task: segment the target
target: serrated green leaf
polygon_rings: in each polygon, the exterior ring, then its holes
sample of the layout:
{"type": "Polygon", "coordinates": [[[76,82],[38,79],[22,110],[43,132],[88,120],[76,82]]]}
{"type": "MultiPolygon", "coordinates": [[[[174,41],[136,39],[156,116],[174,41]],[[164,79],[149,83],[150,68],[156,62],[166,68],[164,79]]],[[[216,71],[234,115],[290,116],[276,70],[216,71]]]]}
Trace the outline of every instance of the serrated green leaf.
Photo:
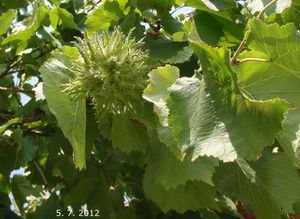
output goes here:
{"type": "Polygon", "coordinates": [[[32,161],[37,151],[38,147],[37,143],[33,141],[34,140],[28,137],[24,137],[20,146],[20,148],[17,154],[17,165],[22,166],[24,166],[28,163],[26,162],[32,161]]]}
{"type": "Polygon", "coordinates": [[[158,68],[151,71],[148,75],[150,79],[150,83],[148,85],[144,90],[143,94],[143,98],[150,102],[154,103],[154,110],[155,112],[158,116],[162,125],[167,127],[167,121],[168,109],[166,106],[166,102],[169,92],[168,90],[171,85],[175,82],[178,77],[179,79],[179,70],[176,66],[167,65],[163,67],[158,67],[158,68]]]}
{"type": "Polygon", "coordinates": [[[112,145],[117,148],[124,152],[137,151],[145,152],[146,149],[148,144],[148,138],[145,127],[142,124],[135,120],[133,120],[125,116],[118,116],[113,119],[112,130],[112,145]]]}
{"type": "Polygon", "coordinates": [[[298,30],[300,29],[300,2],[299,0],[296,0],[292,1],[291,7],[285,9],[280,15],[280,16],[282,19],[284,24],[290,23],[293,22],[298,30]]]}
{"type": "Polygon", "coordinates": [[[237,165],[232,163],[228,163],[228,164],[220,166],[215,176],[214,182],[218,185],[219,191],[235,200],[241,201],[242,203],[246,204],[248,211],[252,212],[256,217],[258,219],[264,219],[268,218],[277,219],[281,219],[281,212],[273,199],[269,196],[268,191],[260,187],[256,184],[251,182],[244,174],[241,169],[237,165]]]}
{"type": "Polygon", "coordinates": [[[294,213],[293,205],[298,199],[300,195],[300,179],[297,168],[293,167],[292,163],[286,155],[282,153],[278,153],[263,157],[254,164],[254,169],[258,178],[257,183],[269,192],[270,197],[274,200],[283,212],[288,213],[294,213]]]}
{"type": "Polygon", "coordinates": [[[279,132],[276,138],[280,145],[293,162],[299,169],[300,167],[300,108],[297,108],[290,111],[289,112],[283,124],[283,130],[279,132]]]}
{"type": "Polygon", "coordinates": [[[183,63],[189,60],[193,54],[193,50],[192,49],[188,47],[184,47],[183,50],[177,52],[176,56],[174,56],[166,60],[166,63],[174,64],[183,63]]]}
{"type": "Polygon", "coordinates": [[[249,22],[250,30],[250,36],[248,40],[248,44],[251,51],[245,51],[238,57],[242,60],[251,58],[255,60],[243,62],[237,66],[238,74],[237,74],[239,83],[241,88],[247,95],[260,100],[264,100],[278,97],[288,101],[296,106],[300,106],[300,66],[299,62],[300,50],[300,41],[298,33],[293,24],[288,24],[280,27],[278,24],[272,24],[268,25],[258,20],[252,20],[249,22]],[[255,58],[259,58],[266,61],[256,61],[255,58]]]}
{"type": "Polygon", "coordinates": [[[118,21],[124,16],[122,11],[119,6],[119,5],[116,1],[110,2],[112,1],[107,1],[104,3],[96,10],[90,15],[88,16],[86,21],[85,23],[87,27],[87,30],[91,32],[97,32],[103,30],[107,30],[111,25],[116,23],[118,21]]]}
{"type": "Polygon", "coordinates": [[[200,181],[188,181],[183,187],[182,185],[168,191],[165,190],[162,185],[158,184],[155,179],[151,172],[146,169],[143,181],[143,186],[146,197],[151,200],[158,205],[163,212],[167,212],[171,210],[174,210],[180,213],[183,213],[189,210],[196,210],[204,208],[219,209],[215,201],[216,193],[215,188],[207,184],[200,181]]]}
{"type": "Polygon", "coordinates": [[[282,129],[281,123],[284,118],[284,115],[289,108],[288,104],[277,99],[266,101],[258,101],[250,100],[241,93],[237,84],[236,76],[229,66],[229,54],[228,50],[224,49],[211,48],[201,43],[191,43],[195,52],[200,58],[204,74],[204,79],[200,80],[196,78],[184,78],[178,79],[171,89],[168,101],[168,107],[170,110],[168,120],[174,136],[179,145],[180,150],[184,153],[188,154],[193,160],[200,156],[204,155],[213,156],[225,161],[233,161],[239,156],[248,159],[255,159],[261,153],[262,149],[272,143],[276,134],[282,129]]]}
{"type": "Polygon", "coordinates": [[[85,148],[86,116],[86,112],[85,99],[81,99],[77,101],[72,101],[70,97],[66,94],[62,92],[62,84],[67,83],[72,73],[70,69],[71,67],[71,62],[70,58],[63,55],[58,55],[44,63],[40,70],[44,82],[43,87],[43,91],[47,101],[50,111],[54,114],[58,121],[59,125],[63,132],[70,142],[73,148],[74,152],[74,157],[75,165],[80,169],[85,168],[85,148]]]}
{"type": "Polygon", "coordinates": [[[201,181],[213,186],[212,177],[215,168],[218,164],[217,159],[209,157],[203,157],[198,159],[193,162],[187,159],[182,161],[176,158],[164,145],[159,142],[157,134],[151,132],[150,136],[151,148],[148,154],[148,171],[150,171],[156,182],[162,185],[165,190],[169,191],[170,189],[174,189],[181,185],[185,185],[188,180],[193,181],[201,181]]]}
{"type": "Polygon", "coordinates": [[[9,10],[5,13],[3,13],[0,17],[0,24],[1,22],[0,31],[0,35],[4,34],[5,33],[6,33],[9,28],[11,24],[13,19],[14,19],[17,14],[18,13],[14,10],[9,10]]]}
{"type": "Polygon", "coordinates": [[[176,57],[179,52],[185,50],[183,49],[187,46],[187,42],[177,42],[167,39],[163,38],[153,39],[149,37],[148,36],[145,40],[145,46],[149,52],[149,56],[154,58],[157,59],[161,59],[164,63],[168,63],[168,60],[173,59],[171,58],[176,57]]]}

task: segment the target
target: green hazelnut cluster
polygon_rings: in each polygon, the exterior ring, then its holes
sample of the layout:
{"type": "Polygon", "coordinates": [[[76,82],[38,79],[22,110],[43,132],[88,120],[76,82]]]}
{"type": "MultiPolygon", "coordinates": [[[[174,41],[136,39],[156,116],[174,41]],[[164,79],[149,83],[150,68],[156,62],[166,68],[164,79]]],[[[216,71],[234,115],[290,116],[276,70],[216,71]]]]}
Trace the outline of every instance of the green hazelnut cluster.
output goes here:
{"type": "Polygon", "coordinates": [[[98,118],[100,121],[109,115],[113,115],[129,113],[134,113],[137,104],[141,103],[141,98],[142,92],[147,83],[147,74],[150,70],[147,61],[148,57],[147,53],[141,49],[142,41],[136,41],[132,36],[132,32],[126,35],[117,27],[111,32],[105,31],[100,33],[96,33],[90,36],[86,36],[82,39],[78,39],[76,45],[80,54],[80,58],[74,61],[72,69],[74,76],[65,87],[65,91],[69,93],[75,99],[85,96],[91,99],[96,111],[98,118]]]}

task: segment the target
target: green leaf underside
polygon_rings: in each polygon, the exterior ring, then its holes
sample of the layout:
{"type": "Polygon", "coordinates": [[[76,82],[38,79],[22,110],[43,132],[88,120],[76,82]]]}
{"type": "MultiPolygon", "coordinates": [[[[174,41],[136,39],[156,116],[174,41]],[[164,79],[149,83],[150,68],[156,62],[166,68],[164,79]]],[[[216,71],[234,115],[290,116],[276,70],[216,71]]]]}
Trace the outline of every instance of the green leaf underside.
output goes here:
{"type": "Polygon", "coordinates": [[[148,171],[150,171],[156,182],[164,187],[165,191],[166,190],[174,189],[181,185],[185,185],[187,181],[191,181],[195,180],[204,182],[212,186],[215,186],[211,179],[214,172],[215,167],[219,165],[217,159],[210,157],[203,157],[198,159],[193,162],[186,159],[182,161],[178,159],[170,152],[166,146],[159,142],[158,135],[150,132],[149,131],[149,135],[151,144],[151,149],[149,150],[148,165],[148,171]]]}
{"type": "Polygon", "coordinates": [[[169,93],[168,89],[179,77],[179,70],[177,67],[169,65],[165,65],[164,67],[160,67],[151,71],[148,75],[150,79],[150,83],[149,84],[145,89],[143,94],[143,98],[150,102],[154,103],[154,110],[157,115],[158,115],[160,121],[163,126],[167,126],[167,121],[168,109],[166,105],[166,101],[169,93]]]}
{"type": "Polygon", "coordinates": [[[71,65],[69,58],[63,55],[58,55],[58,53],[55,57],[47,61],[40,69],[44,83],[43,88],[45,96],[49,106],[50,111],[54,114],[57,119],[61,129],[70,142],[73,148],[74,152],[74,158],[76,166],[80,169],[85,168],[85,146],[86,116],[85,99],[81,99],[77,101],[72,101],[68,95],[62,92],[62,87],[60,86],[64,83],[67,83],[70,77],[71,73],[70,69],[71,65]]]}
{"type": "Polygon", "coordinates": [[[176,66],[166,65],[153,70],[148,74],[150,82],[146,88],[144,89],[143,98],[148,101],[154,104],[154,111],[158,117],[160,123],[157,125],[158,133],[161,142],[163,142],[176,156],[176,157],[182,160],[183,156],[180,150],[178,149],[177,144],[174,139],[171,130],[168,126],[168,122],[167,118],[169,111],[166,101],[168,97],[169,93],[169,89],[174,82],[178,79],[180,75],[179,70],[176,66]]]}
{"type": "Polygon", "coordinates": [[[112,145],[117,148],[125,152],[136,151],[146,152],[145,151],[147,146],[148,140],[147,142],[148,137],[146,131],[144,127],[139,125],[137,121],[129,119],[127,116],[118,116],[113,119],[112,130],[112,145]]]}
{"type": "Polygon", "coordinates": [[[143,186],[146,197],[151,200],[161,208],[163,212],[167,212],[171,210],[174,210],[180,213],[190,210],[196,210],[204,208],[219,209],[215,201],[216,192],[215,188],[207,184],[200,181],[188,181],[184,186],[182,185],[178,186],[177,188],[166,191],[162,185],[156,182],[150,171],[146,170],[143,181],[143,186]]]}
{"type": "Polygon", "coordinates": [[[224,161],[234,161],[238,156],[249,160],[256,159],[261,152],[263,148],[273,143],[274,137],[281,129],[281,122],[284,118],[284,114],[288,109],[288,104],[277,99],[266,101],[258,101],[250,100],[241,93],[238,87],[235,75],[230,68],[229,63],[229,52],[225,49],[212,48],[200,43],[192,42],[192,47],[201,60],[205,79],[201,80],[194,78],[181,78],[171,87],[170,98],[168,101],[168,107],[170,108],[169,121],[173,134],[179,145],[183,153],[187,153],[193,160],[200,156],[206,155],[217,157],[224,161]]]}
{"type": "Polygon", "coordinates": [[[269,61],[264,62],[258,61],[250,61],[239,64],[238,69],[238,79],[241,89],[248,95],[256,99],[264,100],[278,97],[288,101],[296,106],[300,106],[300,64],[299,60],[300,54],[300,40],[296,30],[293,24],[288,24],[280,27],[279,25],[275,24],[268,25],[258,20],[253,20],[249,22],[250,30],[250,35],[247,46],[252,50],[243,52],[239,57],[240,60],[248,58],[261,58],[269,61]]]}

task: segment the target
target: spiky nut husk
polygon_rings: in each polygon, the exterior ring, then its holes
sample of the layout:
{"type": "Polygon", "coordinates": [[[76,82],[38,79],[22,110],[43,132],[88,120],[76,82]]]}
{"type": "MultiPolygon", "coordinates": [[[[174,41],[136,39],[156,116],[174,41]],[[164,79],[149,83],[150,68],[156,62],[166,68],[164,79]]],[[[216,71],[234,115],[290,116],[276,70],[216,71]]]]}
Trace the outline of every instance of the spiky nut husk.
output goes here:
{"type": "Polygon", "coordinates": [[[100,33],[96,33],[90,36],[86,36],[82,39],[77,39],[76,47],[78,48],[81,58],[74,61],[72,69],[74,76],[65,87],[65,91],[69,93],[75,99],[85,96],[91,99],[96,111],[98,119],[102,120],[109,115],[129,113],[134,113],[136,105],[141,101],[142,92],[147,83],[147,74],[150,69],[146,63],[148,58],[147,53],[141,49],[142,41],[137,41],[132,37],[131,32],[127,35],[123,34],[118,26],[110,33],[106,31],[100,33]]]}

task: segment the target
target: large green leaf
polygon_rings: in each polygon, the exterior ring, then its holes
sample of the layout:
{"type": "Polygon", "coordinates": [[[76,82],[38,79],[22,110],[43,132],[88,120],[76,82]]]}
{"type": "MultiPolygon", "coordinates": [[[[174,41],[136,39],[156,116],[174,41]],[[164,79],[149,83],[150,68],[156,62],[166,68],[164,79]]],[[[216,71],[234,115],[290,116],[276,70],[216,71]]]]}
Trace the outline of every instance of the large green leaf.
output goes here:
{"type": "Polygon", "coordinates": [[[57,55],[51,59],[44,63],[40,70],[41,71],[44,84],[43,85],[43,89],[50,111],[54,114],[58,121],[59,125],[63,132],[70,142],[73,148],[74,152],[74,158],[76,166],[80,169],[85,168],[85,147],[86,119],[86,115],[85,98],[75,101],[71,100],[69,96],[63,92],[62,84],[67,83],[72,73],[70,69],[71,65],[70,58],[66,56],[62,55],[57,55]]]}
{"type": "Polygon", "coordinates": [[[134,151],[138,151],[145,152],[146,149],[148,144],[148,138],[145,127],[142,124],[135,120],[131,119],[126,116],[118,116],[113,119],[112,130],[112,145],[117,148],[118,148],[123,151],[127,152],[134,151]]]}
{"type": "Polygon", "coordinates": [[[261,152],[263,148],[273,143],[274,137],[282,128],[281,123],[284,118],[284,113],[289,109],[288,104],[277,99],[266,101],[258,101],[252,100],[244,96],[238,88],[236,76],[229,66],[229,51],[221,48],[220,49],[208,47],[204,44],[195,42],[191,44],[195,52],[200,58],[204,74],[204,79],[200,80],[196,78],[184,78],[178,79],[176,83],[172,85],[168,101],[169,115],[169,125],[178,144],[180,149],[184,154],[188,154],[193,160],[200,156],[206,155],[213,156],[225,161],[230,161],[234,160],[239,156],[248,159],[256,159],[261,152]]]}
{"type": "Polygon", "coordinates": [[[258,219],[271,218],[281,218],[280,215],[284,213],[294,213],[293,207],[294,203],[298,200],[300,192],[300,178],[295,167],[292,164],[285,154],[281,153],[269,154],[260,158],[260,159],[251,165],[251,166],[245,162],[238,161],[238,165],[230,164],[223,165],[218,168],[214,180],[219,187],[220,191],[224,193],[235,200],[243,201],[251,209],[258,219]]]}
{"type": "Polygon", "coordinates": [[[166,191],[167,190],[174,189],[180,185],[184,185],[188,180],[193,181],[200,181],[204,182],[213,186],[212,177],[215,168],[218,164],[217,159],[210,157],[203,157],[198,159],[193,162],[187,159],[182,161],[176,158],[168,149],[166,146],[159,142],[157,134],[149,132],[151,147],[148,154],[148,171],[150,171],[156,182],[162,185],[166,191]]]}
{"type": "Polygon", "coordinates": [[[235,200],[241,201],[246,204],[247,210],[253,212],[257,219],[264,219],[268,218],[277,219],[281,219],[281,212],[275,202],[264,188],[259,187],[256,183],[254,183],[249,179],[238,165],[231,163],[223,165],[219,167],[214,180],[218,186],[221,193],[235,200]]]}
{"type": "Polygon", "coordinates": [[[272,24],[268,25],[258,20],[252,20],[249,22],[250,30],[250,36],[248,40],[248,45],[251,50],[243,52],[239,57],[242,60],[251,60],[240,63],[237,68],[238,70],[238,80],[241,88],[247,95],[257,99],[264,100],[278,97],[284,99],[297,106],[300,106],[300,64],[299,60],[300,54],[300,42],[298,33],[293,24],[288,24],[280,27],[278,24],[272,24]],[[263,60],[257,60],[257,58],[261,59],[263,60]]]}
{"type": "Polygon", "coordinates": [[[259,183],[263,188],[267,190],[270,196],[280,208],[280,209],[286,213],[294,213],[293,204],[299,199],[300,195],[300,178],[297,169],[293,167],[292,163],[286,155],[282,153],[275,154],[271,154],[261,158],[255,163],[254,168],[256,172],[258,185],[259,183]]]}
{"type": "Polygon", "coordinates": [[[5,13],[3,13],[0,17],[0,24],[1,22],[0,31],[0,35],[4,34],[5,33],[6,33],[9,28],[11,24],[13,19],[14,19],[17,14],[15,10],[10,10],[5,13]]]}
{"type": "Polygon", "coordinates": [[[166,191],[162,185],[156,182],[154,177],[151,172],[146,169],[143,182],[143,186],[146,197],[150,199],[155,203],[165,212],[172,210],[182,213],[189,210],[197,210],[203,208],[207,208],[218,209],[215,199],[216,195],[216,191],[214,187],[200,181],[188,181],[184,186],[182,185],[178,186],[177,188],[166,191]]]}

